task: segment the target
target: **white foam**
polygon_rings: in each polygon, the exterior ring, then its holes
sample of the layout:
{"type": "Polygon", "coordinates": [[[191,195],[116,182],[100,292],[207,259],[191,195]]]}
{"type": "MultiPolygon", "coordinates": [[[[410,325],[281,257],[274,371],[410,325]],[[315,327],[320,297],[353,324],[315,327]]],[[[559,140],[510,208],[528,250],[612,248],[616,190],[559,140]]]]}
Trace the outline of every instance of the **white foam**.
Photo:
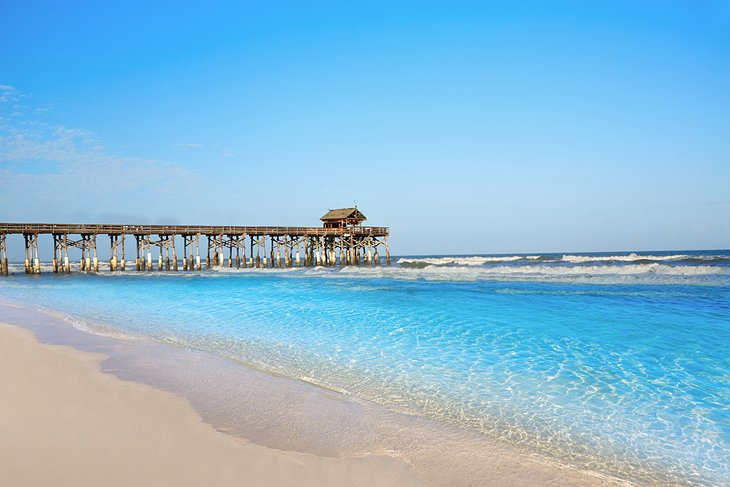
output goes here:
{"type": "Polygon", "coordinates": [[[137,340],[139,337],[127,332],[92,322],[83,320],[77,317],[51,309],[39,306],[37,310],[60,319],[68,323],[75,329],[87,333],[95,335],[102,336],[124,340],[137,340]]]}
{"type": "Polygon", "coordinates": [[[634,253],[632,253],[628,255],[597,256],[583,255],[563,255],[562,260],[566,262],[576,263],[597,262],[607,262],[611,261],[624,262],[629,262],[649,260],[650,261],[673,261],[686,259],[691,256],[681,254],[675,255],[660,256],[652,255],[641,255],[634,253]]]}
{"type": "MultiPolygon", "coordinates": [[[[470,257],[435,257],[413,258],[401,258],[397,260],[399,264],[409,263],[412,264],[423,264],[445,266],[445,265],[466,266],[480,266],[488,263],[511,262],[527,258],[523,256],[500,256],[492,257],[472,256],[470,257]]],[[[540,256],[530,256],[529,259],[536,259],[540,256]]]]}
{"type": "Polygon", "coordinates": [[[587,266],[542,266],[498,267],[485,269],[485,273],[498,274],[531,274],[554,275],[643,275],[647,274],[658,275],[706,275],[719,274],[730,271],[721,267],[704,265],[700,266],[674,266],[656,263],[646,264],[609,265],[587,266]]]}
{"type": "MultiPolygon", "coordinates": [[[[447,266],[479,266],[492,263],[523,261],[534,261],[546,257],[551,258],[550,256],[536,255],[514,255],[510,256],[457,256],[435,257],[410,257],[397,259],[400,264],[417,264],[447,266]]],[[[565,254],[560,257],[555,256],[554,260],[572,263],[609,262],[626,262],[645,261],[664,262],[679,261],[687,259],[711,259],[716,256],[693,256],[684,254],[664,255],[644,255],[632,253],[628,255],[581,255],[565,254]]]]}
{"type": "Polygon", "coordinates": [[[659,284],[709,284],[708,280],[719,278],[724,281],[730,278],[730,268],[711,266],[675,266],[652,263],[650,264],[604,265],[591,266],[557,265],[496,266],[490,267],[428,265],[422,268],[402,267],[374,267],[316,268],[303,269],[298,275],[307,277],[342,278],[388,278],[402,280],[453,281],[497,280],[582,282],[606,284],[636,283],[659,284]]]}

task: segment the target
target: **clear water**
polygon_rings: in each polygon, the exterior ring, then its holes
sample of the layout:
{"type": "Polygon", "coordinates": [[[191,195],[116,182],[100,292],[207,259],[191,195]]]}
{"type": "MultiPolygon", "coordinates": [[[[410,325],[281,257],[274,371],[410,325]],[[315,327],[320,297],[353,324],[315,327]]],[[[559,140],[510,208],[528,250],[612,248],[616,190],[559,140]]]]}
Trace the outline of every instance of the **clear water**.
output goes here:
{"type": "Polygon", "coordinates": [[[98,324],[122,333],[145,336],[215,353],[375,402],[397,411],[421,415],[507,440],[568,463],[631,479],[653,471],[674,482],[730,485],[730,251],[661,253],[400,258],[395,267],[235,271],[226,269],[200,273],[134,273],[25,276],[20,274],[0,279],[0,296],[39,304],[74,316],[82,326],[98,324]]]}

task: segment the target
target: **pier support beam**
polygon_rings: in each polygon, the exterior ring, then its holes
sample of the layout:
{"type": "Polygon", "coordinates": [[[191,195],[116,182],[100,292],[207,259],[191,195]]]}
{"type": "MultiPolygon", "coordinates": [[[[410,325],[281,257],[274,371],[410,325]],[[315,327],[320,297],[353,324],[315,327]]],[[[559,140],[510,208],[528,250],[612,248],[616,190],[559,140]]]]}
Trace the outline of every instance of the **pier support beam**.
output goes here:
{"type": "Polygon", "coordinates": [[[125,258],[125,239],[126,235],[122,233],[121,238],[121,260],[120,265],[121,271],[125,271],[125,267],[126,263],[125,258]]]}
{"type": "Polygon", "coordinates": [[[31,272],[30,261],[30,254],[29,235],[25,234],[23,235],[24,239],[25,256],[24,265],[25,273],[30,274],[31,272]]]}
{"type": "Polygon", "coordinates": [[[26,274],[33,274],[37,273],[40,274],[41,270],[40,265],[40,261],[38,249],[38,233],[34,234],[24,234],[25,250],[25,270],[26,274]]]}
{"type": "Polygon", "coordinates": [[[68,252],[68,234],[63,235],[62,249],[63,267],[63,271],[70,274],[70,264],[68,252]]]}
{"type": "Polygon", "coordinates": [[[39,254],[38,241],[38,234],[34,234],[32,240],[33,254],[34,272],[40,275],[41,271],[41,267],[39,254]]]}
{"type": "Polygon", "coordinates": [[[266,251],[266,236],[265,236],[260,237],[260,238],[262,246],[263,262],[263,268],[268,268],[268,261],[266,251]]]}
{"type": "Polygon", "coordinates": [[[140,235],[134,235],[136,252],[135,264],[135,268],[136,272],[141,270],[140,248],[140,235]]]}
{"type": "Polygon", "coordinates": [[[183,266],[183,270],[186,271],[188,270],[188,241],[189,237],[190,236],[182,234],[183,244],[183,258],[182,262],[183,266]]]}
{"type": "Polygon", "coordinates": [[[207,235],[207,251],[206,264],[206,268],[209,269],[211,268],[211,246],[212,244],[210,235],[207,235]]]}
{"type": "Polygon", "coordinates": [[[53,267],[53,273],[59,273],[59,258],[61,243],[61,236],[56,233],[52,234],[53,242],[53,259],[52,263],[53,267]]]}
{"type": "Polygon", "coordinates": [[[91,262],[91,245],[90,236],[83,236],[85,247],[85,253],[82,255],[85,255],[85,260],[84,265],[85,271],[90,272],[92,271],[91,262]]]}
{"type": "Polygon", "coordinates": [[[243,268],[247,268],[252,267],[249,257],[246,251],[247,246],[246,244],[248,235],[244,234],[241,238],[242,258],[243,264],[243,268]]]}
{"type": "Polygon", "coordinates": [[[164,250],[163,249],[163,241],[161,236],[158,236],[158,240],[157,244],[158,248],[158,266],[157,268],[158,272],[163,270],[163,261],[164,263],[163,254],[164,250]]]}
{"type": "Polygon", "coordinates": [[[81,239],[79,242],[81,251],[81,255],[79,265],[79,271],[82,272],[86,270],[86,240],[85,236],[81,235],[81,239]]]}
{"type": "Polygon", "coordinates": [[[117,254],[117,250],[119,243],[118,241],[119,235],[109,234],[110,242],[110,252],[109,269],[111,273],[117,270],[117,265],[118,261],[117,254]]]}
{"type": "Polygon", "coordinates": [[[147,258],[146,270],[149,272],[153,271],[153,264],[152,247],[151,242],[150,235],[146,235],[144,241],[145,251],[147,258]]]}
{"type": "Polygon", "coordinates": [[[196,234],[195,238],[196,256],[196,270],[199,271],[201,270],[201,262],[200,257],[199,242],[200,234],[196,234]]]}
{"type": "Polygon", "coordinates": [[[93,234],[91,238],[92,243],[93,247],[93,270],[94,272],[98,272],[99,268],[98,264],[97,247],[97,235],[93,234]]]}
{"type": "Polygon", "coordinates": [[[169,249],[169,244],[168,237],[164,236],[158,236],[159,240],[159,265],[158,270],[161,271],[163,270],[163,261],[164,263],[164,270],[169,272],[170,268],[169,249]],[[163,251],[164,253],[164,260],[163,257],[163,251]]]}
{"type": "Polygon", "coordinates": [[[173,263],[173,271],[177,272],[178,270],[178,262],[176,253],[175,242],[176,235],[173,234],[170,238],[169,236],[169,242],[171,246],[172,257],[173,263]]]}
{"type": "Polygon", "coordinates": [[[2,233],[0,236],[0,275],[8,276],[9,272],[7,254],[7,245],[6,234],[2,233]]]}

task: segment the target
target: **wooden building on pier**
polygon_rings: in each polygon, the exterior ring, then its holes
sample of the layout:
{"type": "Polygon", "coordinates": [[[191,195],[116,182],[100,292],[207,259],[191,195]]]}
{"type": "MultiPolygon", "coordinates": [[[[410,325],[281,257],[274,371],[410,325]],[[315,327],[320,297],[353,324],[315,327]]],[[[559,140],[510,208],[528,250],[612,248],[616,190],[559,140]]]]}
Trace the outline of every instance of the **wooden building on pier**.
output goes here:
{"type": "Polygon", "coordinates": [[[363,221],[368,219],[355,207],[353,208],[331,209],[322,217],[320,219],[323,223],[324,228],[339,229],[354,226],[360,226],[363,221]]]}

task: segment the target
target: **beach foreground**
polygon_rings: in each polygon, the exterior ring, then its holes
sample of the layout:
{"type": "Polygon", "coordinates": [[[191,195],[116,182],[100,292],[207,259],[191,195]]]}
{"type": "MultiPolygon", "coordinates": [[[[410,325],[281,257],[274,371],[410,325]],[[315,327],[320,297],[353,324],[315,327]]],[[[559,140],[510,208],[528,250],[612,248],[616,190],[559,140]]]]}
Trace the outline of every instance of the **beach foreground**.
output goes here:
{"type": "Polygon", "coordinates": [[[0,382],[4,385],[0,398],[0,475],[4,485],[23,486],[53,485],[57,486],[202,485],[270,486],[309,485],[324,486],[359,485],[406,486],[427,485],[406,462],[385,456],[372,455],[364,457],[337,459],[293,452],[284,452],[245,442],[214,430],[181,398],[146,385],[122,380],[100,371],[99,364],[104,358],[103,354],[82,352],[66,347],[39,343],[30,331],[6,324],[0,324],[0,382]]]}
{"type": "MultiPolygon", "coordinates": [[[[255,404],[258,396],[267,396],[268,418],[244,410],[242,417],[263,423],[275,439],[253,434],[253,442],[224,423],[218,423],[189,402],[190,397],[124,378],[132,369],[119,368],[119,357],[137,349],[163,374],[177,375],[178,371],[195,366],[186,352],[172,361],[155,362],[168,346],[138,347],[139,343],[89,335],[64,325],[53,315],[2,303],[0,325],[0,380],[4,386],[0,401],[0,478],[10,486],[158,485],[315,486],[444,486],[448,485],[491,486],[604,486],[622,483],[549,463],[487,442],[454,443],[445,429],[441,438],[430,438],[407,421],[390,424],[404,440],[420,444],[418,456],[397,454],[381,447],[358,453],[346,448],[324,454],[271,447],[280,440],[275,431],[286,428],[294,441],[305,429],[318,430],[323,443],[342,441],[332,437],[351,434],[362,426],[356,416],[346,413],[353,405],[344,399],[312,400],[324,391],[308,386],[292,389],[285,384],[290,381],[232,364],[238,373],[231,377],[219,361],[214,369],[247,388],[244,402],[255,404]],[[304,410],[323,408],[330,422],[305,417],[304,410]],[[298,424],[291,422],[291,414],[301,415],[298,424]],[[288,413],[284,403],[293,405],[288,413]],[[328,402],[340,404],[335,409],[328,402]]],[[[237,415],[242,413],[230,402],[219,405],[237,415]]],[[[196,373],[197,380],[210,380],[196,373]]]]}

